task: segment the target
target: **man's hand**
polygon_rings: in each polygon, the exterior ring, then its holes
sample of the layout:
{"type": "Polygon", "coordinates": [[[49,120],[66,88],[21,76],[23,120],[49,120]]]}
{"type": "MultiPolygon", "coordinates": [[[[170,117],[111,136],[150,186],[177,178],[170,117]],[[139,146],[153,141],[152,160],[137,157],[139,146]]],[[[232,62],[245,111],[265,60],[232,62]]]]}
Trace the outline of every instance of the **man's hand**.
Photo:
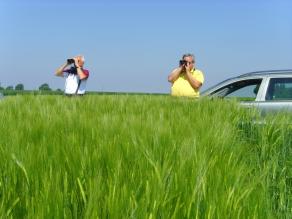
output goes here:
{"type": "Polygon", "coordinates": [[[194,78],[191,73],[191,71],[189,67],[190,66],[186,67],[186,78],[189,82],[192,87],[192,88],[197,89],[199,89],[202,85],[202,83],[194,78]]]}
{"type": "Polygon", "coordinates": [[[180,74],[184,72],[185,70],[185,66],[183,65],[177,68],[180,73],[180,74]]]}
{"type": "Polygon", "coordinates": [[[191,64],[188,62],[187,61],[185,65],[184,65],[186,73],[191,73],[189,72],[193,69],[191,69],[191,64]]]}
{"type": "Polygon", "coordinates": [[[75,66],[78,68],[80,68],[79,64],[78,63],[78,58],[75,57],[73,58],[75,62],[75,66]]]}

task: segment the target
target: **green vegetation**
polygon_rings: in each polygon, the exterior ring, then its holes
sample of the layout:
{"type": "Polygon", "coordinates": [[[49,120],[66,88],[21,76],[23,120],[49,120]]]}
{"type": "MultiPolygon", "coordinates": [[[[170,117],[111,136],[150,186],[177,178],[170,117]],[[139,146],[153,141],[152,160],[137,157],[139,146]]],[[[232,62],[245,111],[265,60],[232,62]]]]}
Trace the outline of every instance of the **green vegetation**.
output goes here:
{"type": "Polygon", "coordinates": [[[39,90],[42,91],[51,91],[51,89],[47,83],[42,84],[40,87],[39,85],[39,90]]]}
{"type": "Polygon", "coordinates": [[[53,91],[51,90],[4,90],[0,92],[1,93],[5,96],[9,96],[22,95],[62,95],[64,92],[60,90],[53,91]]]}
{"type": "MultiPolygon", "coordinates": [[[[59,89],[55,90],[0,90],[0,94],[2,94],[5,96],[25,95],[64,95],[64,91],[60,90],[62,89],[59,89]]],[[[121,95],[146,95],[165,96],[169,96],[169,94],[157,93],[136,93],[130,92],[132,93],[126,92],[110,92],[92,91],[88,91],[87,90],[86,95],[116,95],[120,96],[121,95]]]]}
{"type": "Polygon", "coordinates": [[[19,95],[7,97],[0,101],[0,218],[7,218],[292,218],[292,150],[291,127],[286,122],[291,118],[286,115],[268,118],[265,125],[253,122],[258,120],[256,112],[249,112],[241,108],[234,102],[225,102],[221,100],[197,100],[165,96],[139,95],[89,95],[81,97],[19,95]]]}
{"type": "Polygon", "coordinates": [[[24,85],[22,84],[18,84],[15,86],[15,90],[23,91],[24,89],[24,85]]]}

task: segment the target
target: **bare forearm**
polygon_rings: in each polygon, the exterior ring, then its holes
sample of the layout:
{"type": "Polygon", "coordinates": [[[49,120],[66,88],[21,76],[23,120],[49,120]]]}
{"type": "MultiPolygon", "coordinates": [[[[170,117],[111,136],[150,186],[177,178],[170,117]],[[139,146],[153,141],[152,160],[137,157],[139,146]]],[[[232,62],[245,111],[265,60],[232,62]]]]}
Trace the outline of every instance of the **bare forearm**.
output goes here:
{"type": "Polygon", "coordinates": [[[55,73],[56,76],[62,76],[63,72],[63,70],[69,65],[66,63],[64,64],[57,69],[55,73]]]}
{"type": "Polygon", "coordinates": [[[83,68],[78,67],[80,68],[77,68],[77,73],[79,76],[80,80],[81,80],[87,77],[84,73],[82,69],[83,68]]]}
{"type": "Polygon", "coordinates": [[[172,83],[174,83],[178,78],[182,70],[182,68],[177,68],[175,69],[174,69],[168,77],[168,81],[172,83]]]}
{"type": "Polygon", "coordinates": [[[194,89],[199,89],[202,85],[202,83],[194,78],[189,71],[188,73],[187,71],[186,76],[186,77],[190,84],[194,89]]]}

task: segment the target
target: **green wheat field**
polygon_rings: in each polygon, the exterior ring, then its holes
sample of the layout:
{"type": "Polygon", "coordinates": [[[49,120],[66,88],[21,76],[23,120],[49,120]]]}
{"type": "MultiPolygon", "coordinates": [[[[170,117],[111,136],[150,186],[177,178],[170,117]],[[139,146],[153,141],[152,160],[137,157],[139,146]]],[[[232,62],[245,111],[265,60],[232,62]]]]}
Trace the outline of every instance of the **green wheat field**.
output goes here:
{"type": "Polygon", "coordinates": [[[48,96],[18,95],[0,99],[0,218],[152,218],[287,218],[292,218],[292,138],[291,115],[283,114],[267,116],[265,125],[257,112],[242,108],[234,101],[213,100],[205,99],[197,100],[159,95],[89,95],[79,98],[68,98],[64,96],[48,96]]]}

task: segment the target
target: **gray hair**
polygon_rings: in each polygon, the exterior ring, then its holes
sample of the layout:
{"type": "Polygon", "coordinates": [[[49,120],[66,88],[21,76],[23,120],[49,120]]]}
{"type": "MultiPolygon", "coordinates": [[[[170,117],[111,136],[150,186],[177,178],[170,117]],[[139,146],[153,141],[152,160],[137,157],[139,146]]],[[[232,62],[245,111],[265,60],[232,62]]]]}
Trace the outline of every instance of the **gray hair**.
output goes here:
{"type": "Polygon", "coordinates": [[[195,59],[194,55],[190,53],[185,53],[187,54],[183,54],[182,59],[183,61],[185,57],[193,57],[191,58],[195,59]]]}

